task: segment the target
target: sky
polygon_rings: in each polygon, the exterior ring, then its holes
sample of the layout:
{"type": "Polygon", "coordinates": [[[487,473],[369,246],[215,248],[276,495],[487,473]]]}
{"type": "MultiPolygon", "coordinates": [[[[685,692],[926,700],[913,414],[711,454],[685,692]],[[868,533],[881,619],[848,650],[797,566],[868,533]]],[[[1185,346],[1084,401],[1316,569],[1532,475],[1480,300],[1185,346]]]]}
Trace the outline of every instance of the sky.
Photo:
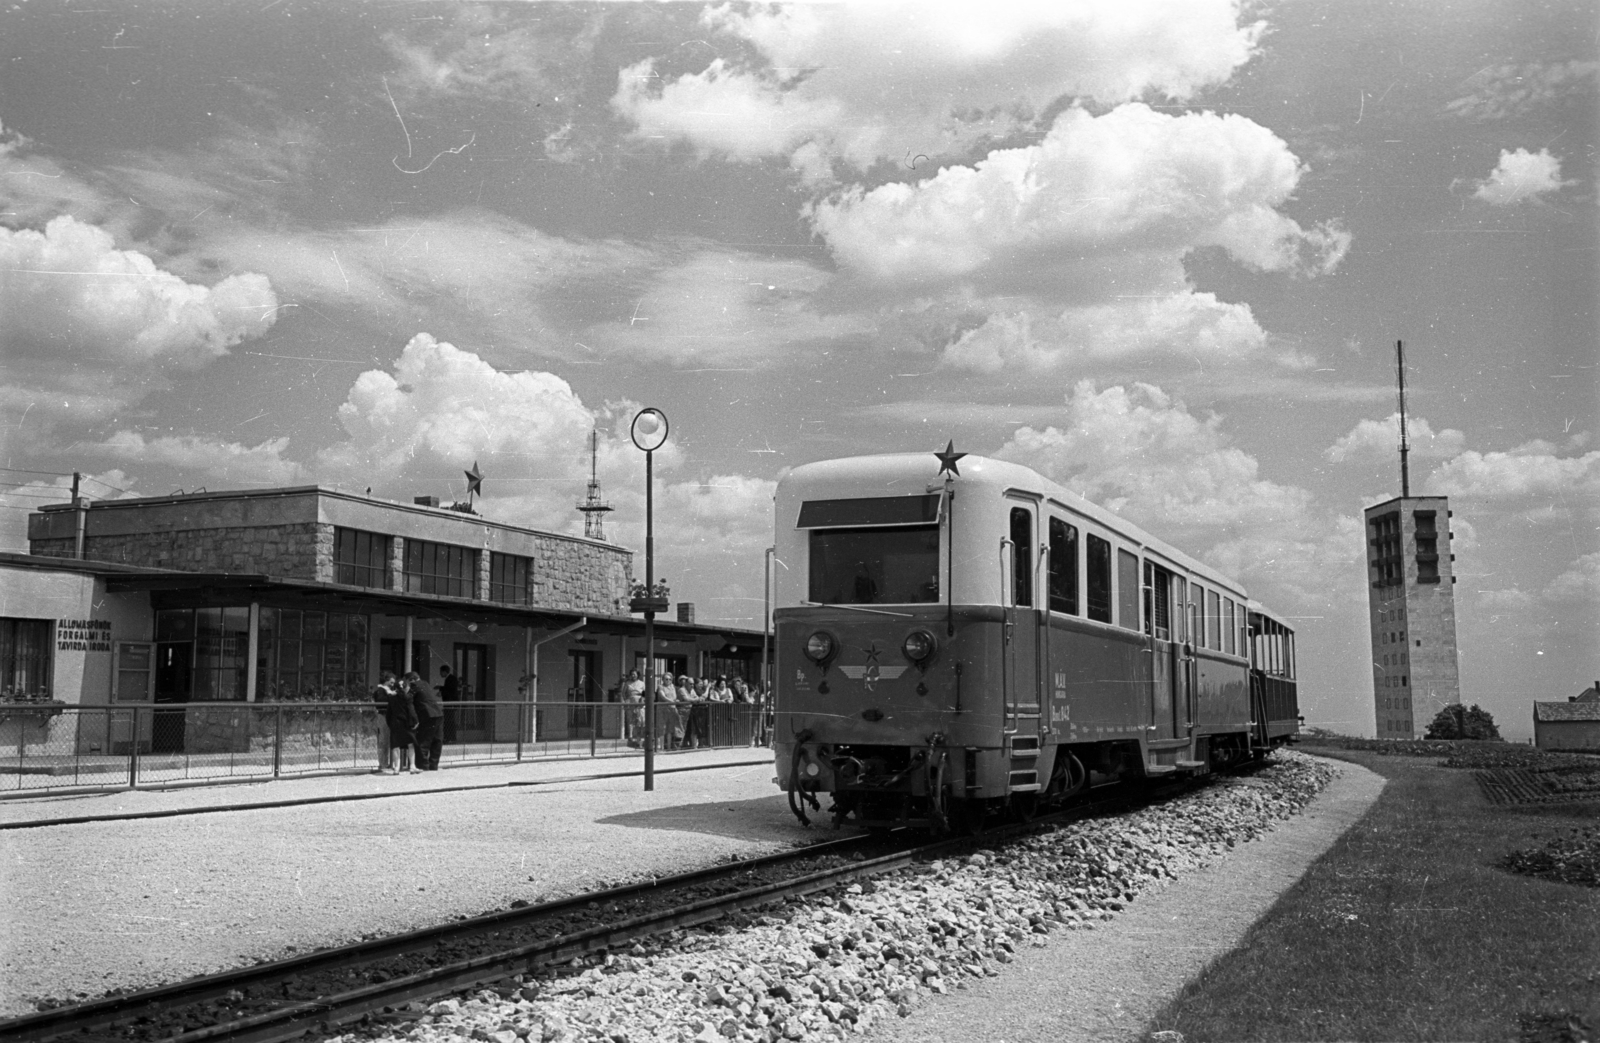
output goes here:
{"type": "Polygon", "coordinates": [[[27,510],[60,500],[74,470],[96,498],[316,483],[392,498],[465,496],[464,469],[481,468],[486,517],[577,533],[594,429],[610,539],[642,549],[644,464],[626,429],[642,405],[669,415],[670,441],[656,455],[657,571],[703,621],[759,628],[774,484],[788,467],[843,455],[956,448],[1023,462],[1232,574],[1297,627],[1307,724],[1374,732],[1361,508],[1398,494],[1394,342],[1407,345],[1413,491],[1452,498],[1462,699],[1488,707],[1511,738],[1530,735],[1531,700],[1565,698],[1600,678],[1600,387],[1597,383],[1596,14],[1586,2],[1386,0],[1052,0],[1042,3],[647,4],[26,0],[0,10],[0,546],[23,549],[27,510]]]}

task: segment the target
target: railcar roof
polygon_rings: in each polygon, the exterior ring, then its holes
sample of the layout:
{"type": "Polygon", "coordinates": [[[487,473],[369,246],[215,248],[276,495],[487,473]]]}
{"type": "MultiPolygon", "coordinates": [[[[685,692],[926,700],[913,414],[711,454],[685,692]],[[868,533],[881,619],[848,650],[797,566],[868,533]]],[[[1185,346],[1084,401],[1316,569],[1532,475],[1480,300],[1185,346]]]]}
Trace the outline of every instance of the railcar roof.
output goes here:
{"type": "MultiPolygon", "coordinates": [[[[1033,493],[1056,501],[1136,543],[1157,552],[1201,578],[1246,592],[1244,585],[1211,566],[1157,538],[1123,518],[1021,464],[970,454],[958,460],[959,476],[955,480],[957,491],[987,488],[998,498],[1010,489],[1033,493]]],[[[844,486],[854,486],[866,496],[868,488],[882,493],[901,487],[906,495],[920,494],[941,483],[938,460],[933,453],[902,453],[838,458],[797,466],[779,481],[779,496],[787,492],[804,498],[813,492],[836,497],[844,486]]]]}

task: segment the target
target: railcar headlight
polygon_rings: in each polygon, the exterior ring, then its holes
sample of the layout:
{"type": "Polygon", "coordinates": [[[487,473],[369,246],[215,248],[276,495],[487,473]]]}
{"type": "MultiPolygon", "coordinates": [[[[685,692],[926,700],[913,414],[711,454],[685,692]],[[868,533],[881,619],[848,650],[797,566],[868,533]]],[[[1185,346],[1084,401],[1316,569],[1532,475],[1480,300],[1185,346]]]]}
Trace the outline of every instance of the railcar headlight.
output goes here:
{"type": "Polygon", "coordinates": [[[905,639],[902,648],[904,656],[913,663],[920,664],[930,658],[935,652],[937,645],[936,639],[928,631],[919,629],[911,632],[905,639]]]}
{"type": "Polygon", "coordinates": [[[805,654],[814,662],[820,664],[824,663],[832,657],[836,646],[834,638],[828,633],[824,631],[817,631],[808,637],[804,647],[805,654]]]}

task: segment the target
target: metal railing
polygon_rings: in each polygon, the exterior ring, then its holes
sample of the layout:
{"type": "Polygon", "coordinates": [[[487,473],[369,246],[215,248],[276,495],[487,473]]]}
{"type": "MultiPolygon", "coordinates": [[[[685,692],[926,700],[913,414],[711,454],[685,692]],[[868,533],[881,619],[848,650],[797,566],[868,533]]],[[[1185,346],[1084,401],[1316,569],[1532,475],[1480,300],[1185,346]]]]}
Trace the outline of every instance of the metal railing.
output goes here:
{"type": "MultiPolygon", "coordinates": [[[[0,705],[0,796],[64,789],[111,789],[378,771],[389,763],[389,731],[376,703],[254,703],[220,702],[94,706],[0,705]]],[[[437,728],[440,766],[518,762],[542,757],[619,755],[643,746],[643,704],[610,702],[451,702],[437,728]]],[[[659,714],[657,748],[765,746],[771,728],[760,709],[749,704],[679,704],[659,714]]]]}

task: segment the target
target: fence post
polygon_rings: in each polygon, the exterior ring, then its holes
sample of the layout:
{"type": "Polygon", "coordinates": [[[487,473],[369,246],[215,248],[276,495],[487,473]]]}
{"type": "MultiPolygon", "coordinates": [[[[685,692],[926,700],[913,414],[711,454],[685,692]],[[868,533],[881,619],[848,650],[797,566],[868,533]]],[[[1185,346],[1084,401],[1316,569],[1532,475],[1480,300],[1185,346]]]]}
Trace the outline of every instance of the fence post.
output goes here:
{"type": "Polygon", "coordinates": [[[136,788],[138,784],[138,762],[139,738],[141,730],[140,721],[141,708],[135,707],[131,710],[132,716],[132,722],[129,761],[129,773],[128,784],[130,788],[136,788]]]}
{"type": "Polygon", "coordinates": [[[282,704],[275,704],[275,719],[273,757],[273,775],[275,779],[280,777],[281,767],[283,733],[282,728],[282,704]]]}
{"type": "Polygon", "coordinates": [[[516,760],[519,764],[522,760],[523,746],[523,736],[526,719],[526,702],[519,701],[517,710],[516,751],[516,760]]]}
{"type": "Polygon", "coordinates": [[[591,759],[596,756],[596,734],[599,729],[599,724],[595,717],[591,715],[590,738],[589,740],[590,754],[591,759]]]}

